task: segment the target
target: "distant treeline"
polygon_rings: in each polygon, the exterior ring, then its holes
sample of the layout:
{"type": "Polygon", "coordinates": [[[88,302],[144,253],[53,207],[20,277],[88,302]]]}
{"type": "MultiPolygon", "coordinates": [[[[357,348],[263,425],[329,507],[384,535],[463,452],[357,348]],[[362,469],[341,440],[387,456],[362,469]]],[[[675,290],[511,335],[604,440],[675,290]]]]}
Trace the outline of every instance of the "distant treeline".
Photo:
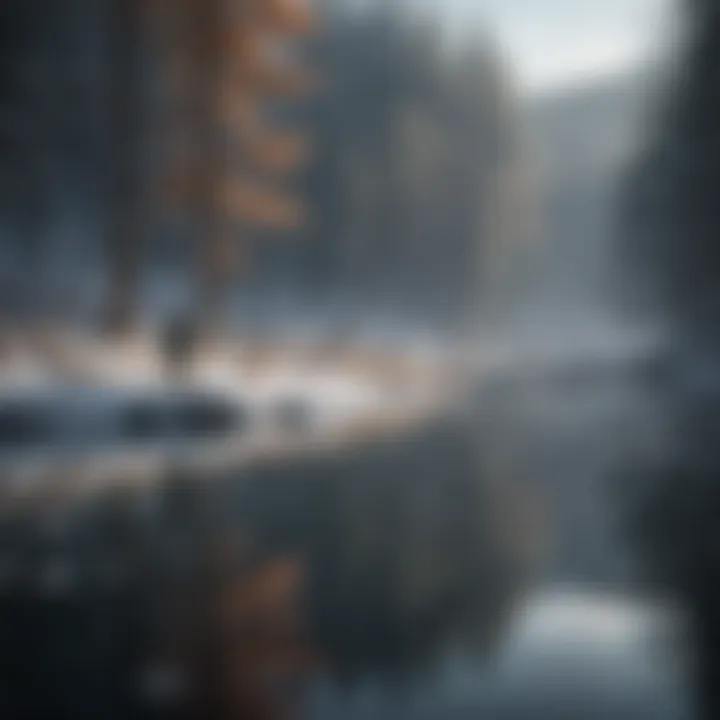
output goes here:
{"type": "Polygon", "coordinates": [[[497,196],[501,174],[514,151],[513,118],[502,73],[485,37],[462,47],[447,46],[438,18],[408,18],[390,2],[350,16],[339,7],[325,18],[325,31],[315,47],[316,63],[326,76],[326,86],[309,109],[311,133],[316,141],[316,157],[304,181],[311,221],[300,237],[288,244],[269,246],[267,263],[278,286],[295,285],[302,292],[311,291],[318,300],[353,303],[379,310],[398,309],[437,318],[468,316],[479,301],[487,254],[492,250],[499,203],[497,196]]]}

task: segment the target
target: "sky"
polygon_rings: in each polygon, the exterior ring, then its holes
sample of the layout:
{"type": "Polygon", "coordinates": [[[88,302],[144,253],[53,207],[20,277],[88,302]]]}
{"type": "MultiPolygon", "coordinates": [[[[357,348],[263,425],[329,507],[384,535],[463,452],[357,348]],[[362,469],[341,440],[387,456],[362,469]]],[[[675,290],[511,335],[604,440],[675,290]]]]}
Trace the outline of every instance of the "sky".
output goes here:
{"type": "Polygon", "coordinates": [[[652,51],[667,28],[671,0],[435,0],[448,9],[453,24],[460,29],[483,23],[496,32],[502,49],[514,70],[520,89],[528,92],[541,92],[587,81],[593,77],[623,72],[639,65],[652,51]]]}

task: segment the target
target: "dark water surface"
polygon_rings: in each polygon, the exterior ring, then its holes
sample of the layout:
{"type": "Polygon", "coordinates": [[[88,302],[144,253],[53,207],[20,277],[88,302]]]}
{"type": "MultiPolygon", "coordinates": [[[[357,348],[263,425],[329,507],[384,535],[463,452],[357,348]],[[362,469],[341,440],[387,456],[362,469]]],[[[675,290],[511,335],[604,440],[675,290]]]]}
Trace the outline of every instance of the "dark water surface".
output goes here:
{"type": "Polygon", "coordinates": [[[5,474],[0,531],[0,608],[3,718],[172,717],[180,707],[185,716],[270,717],[262,712],[318,718],[683,718],[682,667],[673,613],[638,596],[632,563],[617,527],[615,478],[628,466],[662,453],[663,423],[648,364],[579,362],[562,368],[494,374],[481,386],[469,409],[447,414],[398,435],[298,457],[267,458],[211,470],[175,452],[142,470],[121,462],[96,479],[67,461],[49,470],[5,474]]]}

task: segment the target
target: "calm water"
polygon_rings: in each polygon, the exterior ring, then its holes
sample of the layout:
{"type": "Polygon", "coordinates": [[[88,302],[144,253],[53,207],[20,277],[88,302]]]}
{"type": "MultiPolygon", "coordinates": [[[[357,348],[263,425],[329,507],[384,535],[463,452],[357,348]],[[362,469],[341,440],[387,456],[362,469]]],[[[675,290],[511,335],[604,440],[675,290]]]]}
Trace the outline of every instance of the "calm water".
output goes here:
{"type": "Polygon", "coordinates": [[[280,629],[305,649],[293,653],[299,668],[284,710],[311,718],[679,718],[685,715],[678,619],[667,609],[638,595],[634,566],[617,527],[618,475],[662,452],[664,430],[652,372],[640,361],[581,361],[496,372],[480,387],[471,407],[398,438],[296,458],[280,458],[206,470],[174,455],[140,471],[121,463],[103,470],[102,484],[113,478],[115,491],[68,494],[67,487],[100,485],[92,473],[80,483],[71,461],[44,476],[35,494],[4,492],[2,535],[3,662],[14,668],[0,698],[15,717],[151,717],[163,703],[182,702],[184,678],[157,668],[181,664],[183,642],[228,632],[213,624],[196,636],[188,631],[196,611],[239,589],[227,622],[246,624],[262,647],[275,646],[280,629]],[[213,580],[206,568],[230,548],[243,581],[234,585],[213,580]]]}

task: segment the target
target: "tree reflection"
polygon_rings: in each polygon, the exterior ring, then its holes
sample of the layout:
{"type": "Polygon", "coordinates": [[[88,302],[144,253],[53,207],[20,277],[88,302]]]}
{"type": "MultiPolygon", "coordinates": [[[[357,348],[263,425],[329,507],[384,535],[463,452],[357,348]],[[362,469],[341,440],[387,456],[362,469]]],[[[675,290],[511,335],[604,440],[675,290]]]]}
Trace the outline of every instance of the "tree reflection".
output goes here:
{"type": "Polygon", "coordinates": [[[2,673],[0,696],[8,718],[104,717],[283,718],[300,705],[297,691],[318,672],[344,683],[372,675],[398,680],[425,670],[453,644],[484,651],[503,628],[503,619],[526,578],[527,564],[515,541],[523,533],[507,533],[507,517],[493,490],[482,481],[474,434],[463,422],[447,421],[433,424],[403,440],[369,443],[348,451],[314,454],[216,473],[173,469],[147,483],[121,483],[84,498],[71,495],[43,505],[39,494],[23,513],[13,506],[1,526],[4,567],[8,568],[0,597],[2,673]]]}

